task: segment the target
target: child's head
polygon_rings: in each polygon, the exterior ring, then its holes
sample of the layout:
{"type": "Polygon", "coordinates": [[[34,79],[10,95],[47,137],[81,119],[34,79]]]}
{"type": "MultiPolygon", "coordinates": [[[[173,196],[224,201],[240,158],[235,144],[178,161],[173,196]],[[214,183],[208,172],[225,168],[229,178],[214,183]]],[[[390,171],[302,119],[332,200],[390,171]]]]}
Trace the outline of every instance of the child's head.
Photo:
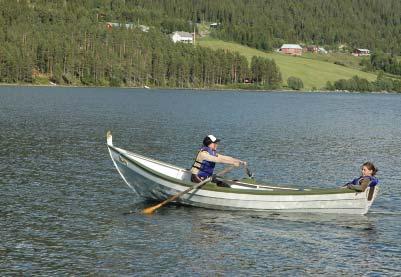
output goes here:
{"type": "Polygon", "coordinates": [[[364,176],[373,176],[377,173],[378,169],[376,168],[372,162],[365,162],[361,168],[363,177],[364,176]]]}

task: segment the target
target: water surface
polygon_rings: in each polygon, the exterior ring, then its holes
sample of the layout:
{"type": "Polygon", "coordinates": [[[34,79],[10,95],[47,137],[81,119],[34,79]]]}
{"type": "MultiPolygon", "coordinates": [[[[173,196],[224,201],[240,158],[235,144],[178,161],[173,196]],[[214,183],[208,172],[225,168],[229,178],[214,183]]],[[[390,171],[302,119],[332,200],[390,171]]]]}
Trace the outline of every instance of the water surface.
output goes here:
{"type": "MultiPolygon", "coordinates": [[[[284,93],[189,91],[125,89],[38,88],[1,87],[0,95],[0,275],[19,274],[63,275],[67,274],[126,275],[165,275],[169,276],[202,275],[353,275],[397,275],[401,270],[400,213],[401,95],[392,94],[284,93]],[[219,151],[248,161],[257,178],[273,183],[303,187],[314,186],[329,187],[338,186],[358,176],[361,163],[370,159],[378,166],[381,191],[367,216],[291,214],[216,211],[171,205],[159,210],[154,216],[143,216],[139,210],[148,205],[124,184],[110,160],[105,143],[106,130],[113,130],[115,145],[151,157],[189,168],[204,136],[211,133],[222,139],[219,151]]],[[[244,172],[238,171],[233,174],[240,177],[244,172]]]]}

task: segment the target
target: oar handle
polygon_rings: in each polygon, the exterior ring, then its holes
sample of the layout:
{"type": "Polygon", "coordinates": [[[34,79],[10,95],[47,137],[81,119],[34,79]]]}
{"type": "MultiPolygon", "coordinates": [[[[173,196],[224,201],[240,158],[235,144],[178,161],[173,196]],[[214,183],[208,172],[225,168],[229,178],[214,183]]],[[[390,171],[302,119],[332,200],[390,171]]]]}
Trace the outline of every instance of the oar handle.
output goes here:
{"type": "MultiPolygon", "coordinates": [[[[192,190],[196,189],[202,186],[208,182],[212,180],[213,177],[209,177],[207,178],[201,182],[196,184],[197,185],[192,186],[185,190],[176,194],[160,203],[154,206],[147,208],[146,208],[142,211],[146,214],[150,214],[154,212],[155,210],[176,199],[192,190]]],[[[216,176],[223,175],[234,169],[234,166],[231,166],[217,173],[216,176]]]]}

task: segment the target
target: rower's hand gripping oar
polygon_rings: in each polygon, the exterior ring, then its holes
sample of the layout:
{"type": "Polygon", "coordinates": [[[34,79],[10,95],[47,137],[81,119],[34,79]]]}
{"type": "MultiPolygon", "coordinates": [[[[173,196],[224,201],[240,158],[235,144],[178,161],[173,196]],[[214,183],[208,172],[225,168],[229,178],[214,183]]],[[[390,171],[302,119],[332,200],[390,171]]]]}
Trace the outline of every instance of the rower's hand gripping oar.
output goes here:
{"type": "MultiPolygon", "coordinates": [[[[143,213],[147,214],[151,214],[157,209],[185,194],[191,191],[192,190],[199,188],[205,184],[213,179],[213,176],[211,176],[202,181],[203,182],[198,183],[191,187],[181,192],[176,194],[160,203],[154,206],[146,208],[143,211],[143,213]]],[[[223,170],[216,174],[217,175],[223,175],[234,169],[234,165],[223,170]]]]}

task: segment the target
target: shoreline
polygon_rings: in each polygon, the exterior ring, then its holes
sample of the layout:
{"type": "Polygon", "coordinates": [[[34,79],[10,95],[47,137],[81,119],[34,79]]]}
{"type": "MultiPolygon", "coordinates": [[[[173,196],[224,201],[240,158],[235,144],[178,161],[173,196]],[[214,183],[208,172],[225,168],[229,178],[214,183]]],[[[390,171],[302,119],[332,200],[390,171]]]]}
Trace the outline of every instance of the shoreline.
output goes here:
{"type": "Polygon", "coordinates": [[[334,91],[326,90],[302,90],[280,89],[261,89],[229,88],[206,87],[204,88],[186,88],[164,87],[133,86],[131,87],[123,86],[119,87],[105,86],[96,86],[74,85],[43,84],[16,83],[0,83],[0,88],[5,87],[31,87],[38,88],[42,87],[45,88],[103,88],[126,89],[137,89],[150,90],[154,89],[163,90],[183,90],[206,91],[227,91],[250,92],[257,92],[266,93],[273,92],[278,93],[282,92],[303,93],[337,93],[358,94],[362,93],[381,94],[400,94],[399,92],[379,91],[356,91],[338,90],[334,91]]]}

